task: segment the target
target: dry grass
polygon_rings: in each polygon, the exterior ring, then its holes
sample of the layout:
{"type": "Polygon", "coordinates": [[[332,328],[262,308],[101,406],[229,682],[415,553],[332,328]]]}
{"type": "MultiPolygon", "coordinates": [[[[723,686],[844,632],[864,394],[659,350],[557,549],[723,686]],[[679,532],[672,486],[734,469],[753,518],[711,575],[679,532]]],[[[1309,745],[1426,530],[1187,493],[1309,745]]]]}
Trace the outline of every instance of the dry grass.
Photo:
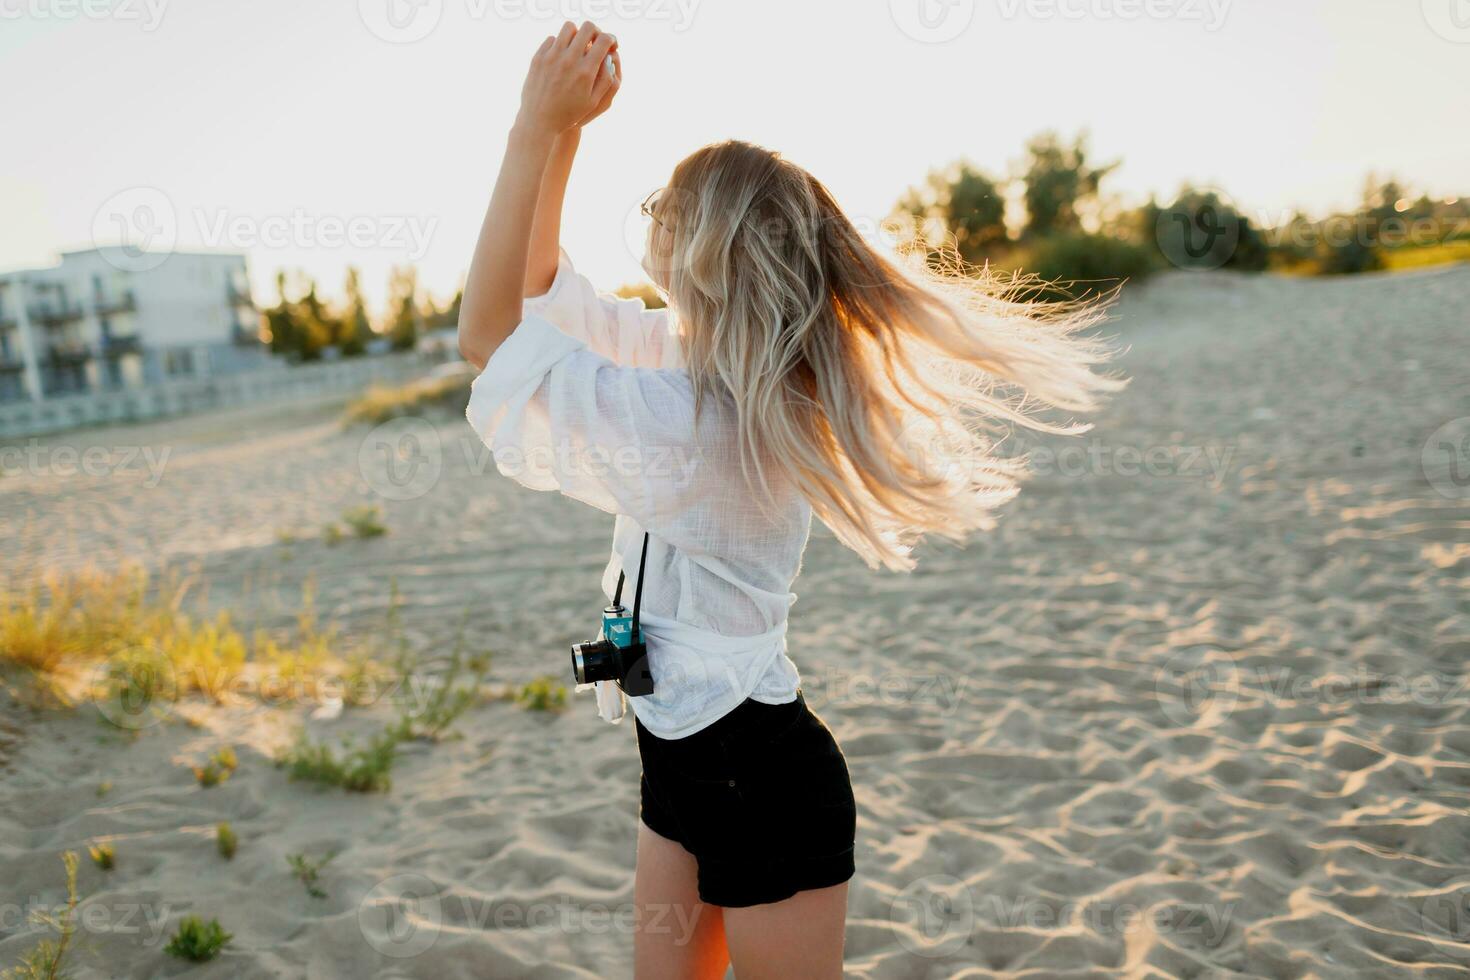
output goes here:
{"type": "Polygon", "coordinates": [[[168,574],[155,586],[144,570],[133,568],[110,572],[91,569],[69,574],[49,574],[37,581],[0,591],[0,664],[31,674],[44,692],[65,703],[97,693],[92,683],[102,676],[111,693],[127,692],[136,697],[169,701],[196,691],[220,703],[245,680],[267,676],[273,684],[293,684],[309,694],[314,684],[345,665],[335,653],[336,633],[317,627],[308,592],[295,635],[288,640],[259,631],[249,636],[237,629],[227,612],[208,619],[190,614],[183,606],[190,582],[168,574]]]}
{"type": "Polygon", "coordinates": [[[1385,249],[1383,253],[1386,266],[1391,270],[1422,268],[1470,261],[1470,240],[1457,240],[1423,246],[1409,246],[1393,249],[1385,249]]]}
{"type": "Polygon", "coordinates": [[[438,409],[462,413],[468,402],[470,389],[475,375],[470,370],[456,373],[425,378],[395,387],[372,386],[366,393],[349,404],[344,415],[344,423],[350,425],[362,423],[374,425],[401,417],[423,415],[427,409],[438,409]]]}
{"type": "Polygon", "coordinates": [[[147,574],[138,569],[110,573],[88,570],[71,575],[47,575],[19,590],[0,592],[0,657],[24,668],[42,672],[57,672],[68,659],[85,656],[89,651],[112,650],[122,641],[157,623],[161,614],[174,607],[169,595],[160,595],[149,601],[147,574]]]}

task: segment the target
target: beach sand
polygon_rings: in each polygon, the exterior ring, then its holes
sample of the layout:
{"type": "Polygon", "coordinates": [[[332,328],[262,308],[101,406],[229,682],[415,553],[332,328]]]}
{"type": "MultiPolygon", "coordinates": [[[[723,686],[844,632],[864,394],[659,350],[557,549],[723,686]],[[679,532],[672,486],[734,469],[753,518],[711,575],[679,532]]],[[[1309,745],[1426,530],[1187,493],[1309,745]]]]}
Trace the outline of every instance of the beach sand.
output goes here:
{"type": "MultiPolygon", "coordinates": [[[[862,978],[1035,977],[1470,977],[1470,517],[1464,481],[1438,468],[1433,432],[1470,414],[1470,267],[1331,280],[1173,273],[1127,294],[1112,323],[1131,382],[1086,437],[1041,442],[1037,473],[994,531],[958,546],[926,544],[915,574],[872,573],[819,527],[796,585],[789,640],[809,701],[839,737],[852,771],[860,814],[847,946],[847,974],[862,978]]],[[[95,707],[39,715],[4,698],[0,723],[0,966],[14,962],[41,934],[22,923],[25,906],[63,901],[61,852],[104,838],[116,846],[117,869],[81,868],[89,915],[72,946],[78,977],[583,978],[629,977],[638,765],[630,724],[604,725],[585,694],[558,715],[496,701],[469,710],[454,741],[406,746],[387,794],[354,794],[293,782],[270,762],[312,705],[182,706],[192,724],[158,724],[129,741],[101,722],[95,707]],[[195,968],[162,953],[180,917],[217,917],[235,938],[217,961],[195,968]],[[187,767],[227,744],[240,755],[234,778],[202,790],[187,767]],[[293,875],[285,856],[331,854],[314,898],[293,875]],[[227,819],[241,839],[233,862],[216,856],[212,827],[227,819]]],[[[567,646],[593,633],[611,519],[571,501],[527,491],[498,475],[462,420],[436,424],[437,479],[409,500],[371,464],[378,447],[366,429],[341,430],[335,404],[255,409],[52,437],[26,448],[40,463],[0,477],[0,527],[7,575],[133,560],[196,570],[208,603],[270,628],[287,624],[311,582],[318,614],[358,638],[380,632],[393,582],[403,595],[403,630],[419,650],[445,650],[463,619],[471,647],[493,650],[495,683],[567,674],[567,646]],[[390,534],[328,546],[317,533],[348,506],[380,500],[390,534]],[[67,475],[54,450],[67,446],[115,452],[110,471],[67,475]],[[146,446],[162,471],[122,459],[146,446]]],[[[379,729],[395,712],[384,704],[309,723],[315,735],[379,729]]]]}

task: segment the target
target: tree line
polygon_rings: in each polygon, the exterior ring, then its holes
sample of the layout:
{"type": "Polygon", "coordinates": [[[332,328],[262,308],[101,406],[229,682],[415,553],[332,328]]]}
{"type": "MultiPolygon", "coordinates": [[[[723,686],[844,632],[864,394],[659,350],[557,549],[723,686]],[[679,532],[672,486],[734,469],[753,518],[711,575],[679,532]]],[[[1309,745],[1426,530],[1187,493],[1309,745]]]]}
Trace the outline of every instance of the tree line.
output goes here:
{"type": "Polygon", "coordinates": [[[416,270],[411,266],[399,266],[390,272],[387,306],[379,327],[375,329],[362,293],[360,271],[354,267],[348,268],[341,301],[333,302],[322,299],[315,280],[298,271],[278,271],[276,279],[277,303],[262,311],[264,336],[271,352],[293,360],[308,361],[337,356],[357,356],[376,349],[411,350],[425,332],[457,325],[462,291],[457,292],[447,306],[438,307],[431,296],[419,288],[416,270]]]}
{"type": "Polygon", "coordinates": [[[1094,292],[1168,268],[1255,271],[1271,270],[1307,275],[1351,273],[1470,259],[1470,202],[1456,196],[1438,201],[1425,194],[1413,195],[1400,182],[1369,176],[1356,209],[1315,219],[1298,210],[1274,220],[1248,214],[1219,189],[1186,186],[1164,203],[1153,197],[1138,207],[1125,207],[1105,191],[1105,183],[1121,161],[1094,161],[1084,133],[1068,141],[1049,131],[1027,142],[1023,162],[1008,175],[997,176],[963,160],[934,171],[900,198],[892,213],[908,242],[927,249],[937,262],[947,247],[967,263],[1023,271],[1052,286],[1036,286],[1035,295],[1048,299],[1094,292]]]}
{"type": "MultiPolygon", "coordinates": [[[[1368,177],[1357,207],[1319,218],[1297,211],[1273,219],[1245,212],[1220,189],[1185,186],[1164,203],[1152,196],[1140,206],[1124,207],[1104,186],[1121,161],[1094,161],[1085,132],[1069,140],[1047,131],[1028,141],[1021,164],[1000,176],[962,160],[932,171],[900,197],[891,214],[905,243],[925,250],[939,263],[950,249],[967,264],[1023,272],[1033,279],[1019,296],[1046,299],[1084,296],[1170,268],[1331,275],[1470,259],[1470,199],[1414,194],[1397,180],[1368,177]]],[[[264,336],[274,354],[305,361],[366,353],[371,349],[411,350],[424,333],[457,325],[462,289],[442,309],[418,285],[416,269],[406,265],[391,270],[386,308],[375,326],[362,295],[359,270],[348,268],[341,302],[324,301],[314,280],[299,272],[279,272],[276,279],[277,303],[263,311],[264,336]]],[[[641,297],[652,309],[664,301],[646,282],[620,287],[619,295],[641,297]]]]}

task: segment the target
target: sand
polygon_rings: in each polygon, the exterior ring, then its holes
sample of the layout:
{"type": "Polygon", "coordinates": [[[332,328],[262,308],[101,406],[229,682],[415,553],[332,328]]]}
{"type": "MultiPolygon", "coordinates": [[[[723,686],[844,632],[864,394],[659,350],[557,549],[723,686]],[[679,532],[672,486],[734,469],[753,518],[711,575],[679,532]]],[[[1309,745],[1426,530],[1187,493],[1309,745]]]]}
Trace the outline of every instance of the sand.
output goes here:
{"type": "MultiPolygon", "coordinates": [[[[1113,321],[1133,383],[1085,438],[1041,443],[1040,471],[994,532],[963,547],[927,545],[914,575],[871,573],[819,528],[798,582],[789,643],[810,701],[842,741],[861,811],[846,958],[850,977],[1470,977],[1470,509],[1430,434],[1470,415],[1470,267],[1333,280],[1173,274],[1129,293],[1113,321]]],[[[460,720],[461,739],[407,747],[389,794],[357,795],[290,782],[269,760],[313,705],[183,707],[193,724],[159,724],[128,742],[87,710],[38,716],[4,698],[0,726],[0,964],[10,964],[39,934],[21,923],[24,904],[61,901],[61,852],[105,837],[119,855],[110,874],[82,862],[81,887],[94,913],[75,942],[78,977],[629,977],[638,765],[630,727],[600,723],[587,695],[558,715],[487,702],[460,720]],[[162,954],[167,935],[184,915],[218,916],[235,939],[215,963],[191,968],[162,954]],[[240,770],[223,786],[201,790],[187,767],[226,743],[239,752],[240,770]],[[314,899],[293,876],[285,855],[332,853],[314,899]],[[215,855],[212,827],[226,819],[241,837],[232,863],[215,855]]],[[[340,430],[328,404],[254,410],[54,437],[34,445],[169,451],[157,479],[141,465],[72,476],[44,466],[0,477],[0,528],[8,574],[132,559],[197,569],[210,603],[271,627],[285,622],[312,581],[319,613],[358,637],[380,630],[391,582],[403,592],[405,631],[424,650],[444,649],[465,613],[472,643],[493,650],[495,683],[566,671],[566,645],[589,633],[610,521],[570,501],[522,490],[494,473],[462,422],[439,423],[442,467],[430,490],[409,500],[359,460],[367,432],[340,430]],[[391,533],[330,548],[316,534],[349,505],[381,499],[391,533]]],[[[372,730],[393,715],[386,704],[311,723],[314,734],[372,730]]]]}

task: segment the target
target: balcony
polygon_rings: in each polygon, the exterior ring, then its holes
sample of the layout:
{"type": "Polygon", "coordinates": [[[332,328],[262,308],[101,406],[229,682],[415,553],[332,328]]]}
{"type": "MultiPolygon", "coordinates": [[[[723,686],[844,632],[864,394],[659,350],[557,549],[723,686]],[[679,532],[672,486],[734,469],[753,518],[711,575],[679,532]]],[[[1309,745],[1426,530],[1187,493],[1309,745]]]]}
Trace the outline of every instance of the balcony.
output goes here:
{"type": "Polygon", "coordinates": [[[82,318],[83,314],[81,307],[77,305],[62,303],[45,303],[32,306],[28,310],[28,314],[31,320],[44,324],[51,324],[62,323],[82,318]]]}
{"type": "Polygon", "coordinates": [[[94,355],[92,351],[87,345],[77,342],[63,342],[50,345],[46,352],[46,359],[48,364],[59,365],[71,365],[82,364],[92,359],[94,355]]]}
{"type": "Polygon", "coordinates": [[[140,352],[142,348],[140,340],[136,334],[120,336],[104,336],[101,341],[100,348],[102,356],[110,358],[140,352]]]}
{"type": "Polygon", "coordinates": [[[96,311],[99,315],[105,315],[136,311],[137,307],[135,295],[130,289],[117,295],[105,296],[101,294],[94,294],[93,304],[96,311]]]}

